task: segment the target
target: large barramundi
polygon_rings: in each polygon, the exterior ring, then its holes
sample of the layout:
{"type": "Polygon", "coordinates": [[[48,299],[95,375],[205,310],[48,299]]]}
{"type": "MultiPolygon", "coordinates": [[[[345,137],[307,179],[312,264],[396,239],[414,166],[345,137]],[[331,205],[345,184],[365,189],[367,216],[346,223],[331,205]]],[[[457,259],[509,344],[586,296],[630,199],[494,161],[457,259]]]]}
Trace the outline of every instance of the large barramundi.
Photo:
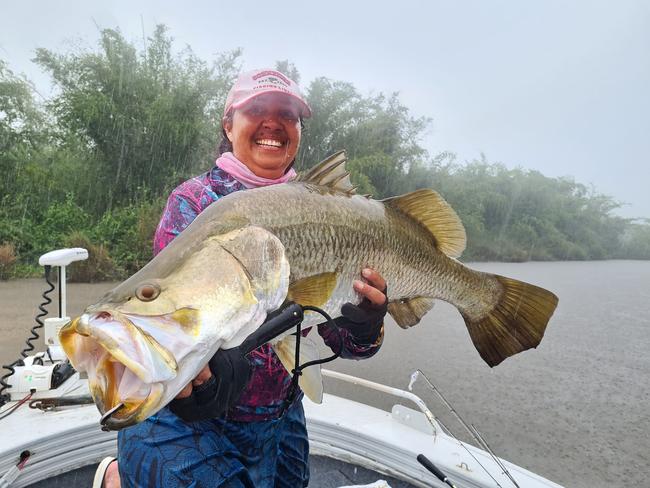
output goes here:
{"type": "MultiPolygon", "coordinates": [[[[456,260],[465,247],[465,231],[457,215],[438,193],[427,189],[379,201],[355,194],[344,166],[345,154],[339,153],[317,166],[298,181],[229,194],[211,205],[145,267],[105,295],[60,332],[61,343],[76,369],[87,373],[91,392],[102,414],[124,403],[107,421],[108,428],[118,429],[145,419],[167,404],[204,366],[217,349],[235,347],[262,324],[268,313],[277,309],[287,300],[320,307],[335,317],[345,302],[360,302],[351,285],[365,266],[376,269],[388,282],[389,313],[401,328],[416,325],[439,298],[456,306],[465,320],[471,339],[482,358],[492,367],[512,355],[538,345],[557,303],[557,297],[544,289],[505,277],[471,270],[456,260]]],[[[309,396],[319,402],[322,388],[318,371],[314,370],[301,384],[309,396]]],[[[291,357],[289,336],[275,348],[284,362],[291,357]]],[[[304,328],[319,322],[319,316],[306,314],[304,328]]]]}

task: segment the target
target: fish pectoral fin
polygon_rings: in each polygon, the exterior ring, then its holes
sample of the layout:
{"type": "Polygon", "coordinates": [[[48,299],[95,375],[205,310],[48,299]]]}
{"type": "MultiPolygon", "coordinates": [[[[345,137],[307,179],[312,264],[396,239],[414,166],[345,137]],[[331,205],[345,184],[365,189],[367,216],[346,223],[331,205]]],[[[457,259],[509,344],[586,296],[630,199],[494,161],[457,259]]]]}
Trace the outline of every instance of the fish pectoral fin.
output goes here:
{"type": "Polygon", "coordinates": [[[551,292],[542,288],[510,278],[494,275],[503,287],[503,292],[495,307],[485,316],[474,321],[466,314],[461,311],[474,345],[485,362],[492,367],[497,365],[505,359],[515,354],[538,346],[543,336],[547,325],[558,303],[558,298],[551,292]]]}
{"type": "Polygon", "coordinates": [[[422,317],[433,308],[435,299],[428,297],[413,297],[415,298],[401,299],[388,302],[388,312],[399,326],[406,329],[419,323],[422,317]]]}
{"type": "Polygon", "coordinates": [[[355,189],[350,180],[350,175],[345,166],[347,159],[345,151],[339,151],[319,163],[303,175],[301,174],[296,181],[300,181],[311,184],[325,187],[351,195],[355,194],[355,189]]]}
{"type": "Polygon", "coordinates": [[[337,284],[338,276],[337,272],[326,272],[307,277],[290,284],[287,296],[287,299],[304,306],[310,306],[321,307],[329,300],[337,284]]]}
{"type": "MultiPolygon", "coordinates": [[[[307,367],[303,370],[299,380],[299,386],[311,401],[318,404],[322,403],[323,393],[323,383],[320,364],[307,367]]],[[[295,368],[295,359],[296,339],[296,335],[290,335],[272,346],[276,354],[288,372],[292,372],[295,368]]],[[[317,345],[308,338],[302,337],[300,347],[300,363],[304,364],[308,362],[320,359],[320,355],[317,345]]]]}
{"type": "Polygon", "coordinates": [[[423,189],[400,196],[389,198],[381,201],[386,205],[398,209],[403,213],[424,225],[429,231],[435,240],[436,248],[448,256],[455,258],[460,257],[466,246],[466,235],[465,230],[459,217],[450,205],[436,191],[429,189],[423,189]]]}

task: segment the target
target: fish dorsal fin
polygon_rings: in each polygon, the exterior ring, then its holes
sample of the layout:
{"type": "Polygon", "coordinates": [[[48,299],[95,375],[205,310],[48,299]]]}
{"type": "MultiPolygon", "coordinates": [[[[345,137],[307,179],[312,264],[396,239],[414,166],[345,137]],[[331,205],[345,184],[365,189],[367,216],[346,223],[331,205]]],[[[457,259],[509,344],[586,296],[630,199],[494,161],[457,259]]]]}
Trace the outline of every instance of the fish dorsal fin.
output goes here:
{"type": "Polygon", "coordinates": [[[453,258],[460,257],[466,246],[466,234],[460,218],[447,202],[436,192],[430,189],[421,189],[404,195],[383,200],[384,204],[397,209],[424,225],[434,237],[438,249],[446,255],[453,258]]]}
{"type": "Polygon", "coordinates": [[[345,151],[339,151],[321,162],[312,168],[306,173],[298,177],[296,181],[303,182],[326,187],[351,195],[355,193],[355,188],[350,181],[349,174],[345,166],[347,159],[345,151]]]}
{"type": "Polygon", "coordinates": [[[327,303],[335,288],[337,283],[338,276],[336,272],[326,272],[320,274],[309,276],[290,284],[287,296],[288,299],[302,305],[306,305],[320,307],[327,303]]]}
{"type": "Polygon", "coordinates": [[[434,299],[429,297],[413,297],[413,298],[390,301],[388,304],[388,312],[400,327],[405,329],[418,324],[421,319],[434,305],[434,299]]]}

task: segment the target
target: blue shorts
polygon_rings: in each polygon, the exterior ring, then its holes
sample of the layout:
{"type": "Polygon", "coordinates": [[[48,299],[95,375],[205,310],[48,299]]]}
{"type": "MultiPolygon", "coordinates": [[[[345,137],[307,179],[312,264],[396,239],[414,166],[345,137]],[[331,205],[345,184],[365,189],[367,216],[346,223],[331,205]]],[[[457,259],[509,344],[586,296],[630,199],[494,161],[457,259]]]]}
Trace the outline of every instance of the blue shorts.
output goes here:
{"type": "Polygon", "coordinates": [[[306,487],[309,480],[309,448],[302,401],[296,401],[280,419],[256,422],[235,422],[222,419],[213,419],[197,422],[185,422],[165,408],[142,423],[118,432],[118,461],[121,483],[124,488],[174,487],[306,487]]]}

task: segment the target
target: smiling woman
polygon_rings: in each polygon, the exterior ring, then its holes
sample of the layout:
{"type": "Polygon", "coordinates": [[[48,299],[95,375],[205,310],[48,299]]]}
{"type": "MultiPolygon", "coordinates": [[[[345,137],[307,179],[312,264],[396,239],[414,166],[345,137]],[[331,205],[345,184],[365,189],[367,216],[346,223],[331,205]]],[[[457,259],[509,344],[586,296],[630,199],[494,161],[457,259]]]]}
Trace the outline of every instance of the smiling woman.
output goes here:
{"type": "MultiPolygon", "coordinates": [[[[219,362],[221,349],[194,378],[180,375],[169,399],[178,394],[168,405],[138,424],[119,431],[118,438],[118,463],[103,463],[98,471],[97,486],[288,486],[306,486],[309,481],[309,448],[301,393],[290,395],[290,375],[270,345],[266,344],[246,356],[219,362]],[[219,406],[197,419],[195,414],[200,399],[206,404],[219,406]]],[[[223,140],[220,146],[220,155],[212,169],[181,184],[170,195],[154,238],[154,254],[158,254],[211,205],[221,198],[232,193],[291,181],[297,175],[292,167],[301,142],[302,119],[311,116],[311,111],[297,84],[280,72],[266,69],[241,74],[228,94],[222,120],[223,140]]],[[[315,327],[328,346],[345,358],[364,359],[376,354],[383,342],[383,319],[386,313],[386,282],[377,272],[366,268],[350,291],[363,298],[353,322],[344,317],[336,320],[341,330],[341,338],[324,325],[315,327]]],[[[196,298],[199,294],[187,283],[200,284],[200,274],[210,278],[201,288],[215,294],[215,288],[228,287],[224,266],[217,259],[208,259],[203,267],[192,267],[191,275],[182,280],[182,289],[196,298]]],[[[142,303],[151,304],[164,298],[168,287],[156,288],[150,281],[136,282],[138,288],[127,294],[142,303]]],[[[171,247],[200,245],[203,238],[188,238],[191,228],[171,247]]],[[[266,304],[259,300],[263,316],[277,308],[282,301],[266,304]]],[[[223,326],[235,327],[235,319],[225,319],[223,326]]],[[[113,395],[111,405],[124,400],[113,395]]],[[[143,314],[146,321],[152,314],[143,314]]],[[[246,325],[255,322],[247,318],[246,325]]]]}
{"type": "Polygon", "coordinates": [[[225,137],[232,153],[239,161],[245,161],[248,168],[258,176],[266,178],[278,178],[285,174],[295,157],[300,144],[302,118],[311,116],[311,110],[302,97],[297,84],[277,71],[263,70],[242,74],[228,96],[224,112],[223,127],[225,137]]]}
{"type": "Polygon", "coordinates": [[[300,116],[299,107],[287,94],[272,93],[266,95],[262,95],[253,100],[246,106],[224,119],[224,129],[227,137],[232,143],[233,148],[232,153],[239,161],[247,161],[249,169],[259,176],[267,178],[280,178],[295,158],[301,140],[300,116]]]}

